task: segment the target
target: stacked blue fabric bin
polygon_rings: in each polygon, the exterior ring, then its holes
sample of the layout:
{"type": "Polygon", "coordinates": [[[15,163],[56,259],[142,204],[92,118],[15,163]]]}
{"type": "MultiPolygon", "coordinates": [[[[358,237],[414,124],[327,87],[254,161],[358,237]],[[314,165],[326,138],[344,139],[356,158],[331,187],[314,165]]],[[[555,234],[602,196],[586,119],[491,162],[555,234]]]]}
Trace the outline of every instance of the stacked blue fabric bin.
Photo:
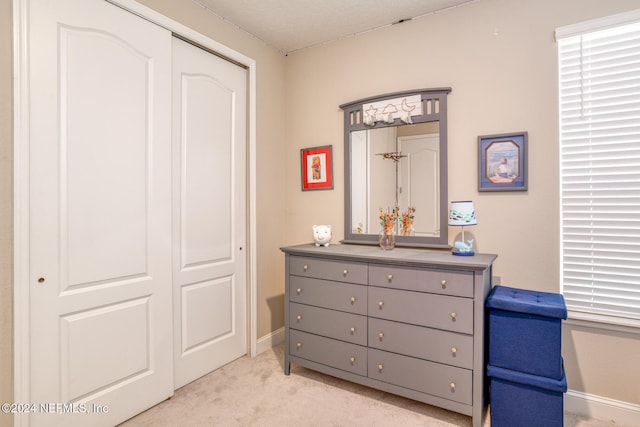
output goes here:
{"type": "Polygon", "coordinates": [[[563,426],[564,415],[563,396],[567,389],[567,384],[561,354],[561,320],[567,318],[567,309],[562,295],[558,294],[525,290],[503,286],[495,286],[488,297],[486,305],[489,310],[489,361],[486,374],[491,378],[490,395],[491,427],[509,426],[528,427],[548,427],[563,426]]]}

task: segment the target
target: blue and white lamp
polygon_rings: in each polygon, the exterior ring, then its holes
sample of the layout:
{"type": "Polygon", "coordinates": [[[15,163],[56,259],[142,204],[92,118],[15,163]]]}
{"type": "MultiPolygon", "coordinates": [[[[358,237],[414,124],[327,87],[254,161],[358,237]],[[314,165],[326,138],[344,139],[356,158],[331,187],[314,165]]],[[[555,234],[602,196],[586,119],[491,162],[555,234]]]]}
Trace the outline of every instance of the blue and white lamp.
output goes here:
{"type": "Polygon", "coordinates": [[[470,226],[477,225],[477,221],[475,213],[474,206],[472,201],[452,201],[450,209],[448,226],[461,226],[462,229],[461,240],[455,241],[452,253],[453,255],[462,256],[474,256],[474,240],[472,239],[465,241],[464,232],[464,226],[470,226]]]}

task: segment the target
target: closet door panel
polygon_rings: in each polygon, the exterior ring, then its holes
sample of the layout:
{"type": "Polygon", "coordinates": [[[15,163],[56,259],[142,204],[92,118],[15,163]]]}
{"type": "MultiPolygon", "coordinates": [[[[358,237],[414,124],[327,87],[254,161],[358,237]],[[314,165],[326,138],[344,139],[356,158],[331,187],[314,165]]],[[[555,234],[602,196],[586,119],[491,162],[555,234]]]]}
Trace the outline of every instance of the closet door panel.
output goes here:
{"type": "MultiPolygon", "coordinates": [[[[231,237],[233,229],[227,225],[232,224],[233,203],[232,194],[232,146],[229,142],[233,141],[233,116],[234,92],[210,75],[193,74],[183,73],[180,82],[182,91],[181,98],[182,148],[181,193],[182,197],[181,210],[181,269],[230,259],[232,254],[231,237]]],[[[210,55],[203,51],[201,55],[210,55]]]]}
{"type": "Polygon", "coordinates": [[[150,156],[153,143],[147,136],[149,130],[146,115],[152,102],[148,88],[153,78],[149,71],[153,61],[135,50],[131,44],[114,36],[92,29],[64,28],[60,29],[62,57],[60,75],[60,113],[61,117],[60,160],[60,191],[62,236],[69,277],[69,286],[81,286],[96,282],[116,280],[147,273],[148,256],[146,248],[151,219],[148,211],[149,193],[153,177],[147,174],[155,161],[150,156]]]}

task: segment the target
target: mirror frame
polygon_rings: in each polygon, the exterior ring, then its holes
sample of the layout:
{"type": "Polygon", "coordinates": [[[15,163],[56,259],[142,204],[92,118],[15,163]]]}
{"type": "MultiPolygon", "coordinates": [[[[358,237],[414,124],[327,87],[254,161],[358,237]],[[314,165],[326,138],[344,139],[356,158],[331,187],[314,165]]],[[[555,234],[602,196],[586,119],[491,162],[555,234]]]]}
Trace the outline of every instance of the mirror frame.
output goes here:
{"type": "Polygon", "coordinates": [[[413,124],[439,121],[439,169],[440,191],[439,195],[440,231],[439,237],[415,236],[396,236],[396,247],[449,248],[447,207],[448,201],[447,118],[447,95],[451,92],[451,88],[436,88],[434,89],[422,89],[398,92],[363,99],[340,105],[344,113],[344,138],[345,156],[344,160],[345,170],[344,180],[345,184],[345,228],[344,239],[341,243],[355,244],[378,245],[378,234],[357,234],[352,232],[351,178],[351,133],[354,131],[405,125],[400,119],[395,119],[393,123],[376,122],[374,126],[364,125],[363,120],[363,105],[412,95],[420,95],[424,114],[411,117],[413,124]]]}

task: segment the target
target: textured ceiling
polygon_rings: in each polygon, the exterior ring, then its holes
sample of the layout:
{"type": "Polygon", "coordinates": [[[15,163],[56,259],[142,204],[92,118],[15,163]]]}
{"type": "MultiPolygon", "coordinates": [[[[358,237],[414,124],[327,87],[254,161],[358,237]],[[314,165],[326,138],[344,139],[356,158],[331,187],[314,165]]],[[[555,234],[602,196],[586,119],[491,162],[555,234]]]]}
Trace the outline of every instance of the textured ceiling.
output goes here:
{"type": "Polygon", "coordinates": [[[309,47],[333,41],[353,35],[383,27],[404,20],[415,18],[479,0],[192,0],[220,17],[284,53],[289,53],[309,47]]]}

